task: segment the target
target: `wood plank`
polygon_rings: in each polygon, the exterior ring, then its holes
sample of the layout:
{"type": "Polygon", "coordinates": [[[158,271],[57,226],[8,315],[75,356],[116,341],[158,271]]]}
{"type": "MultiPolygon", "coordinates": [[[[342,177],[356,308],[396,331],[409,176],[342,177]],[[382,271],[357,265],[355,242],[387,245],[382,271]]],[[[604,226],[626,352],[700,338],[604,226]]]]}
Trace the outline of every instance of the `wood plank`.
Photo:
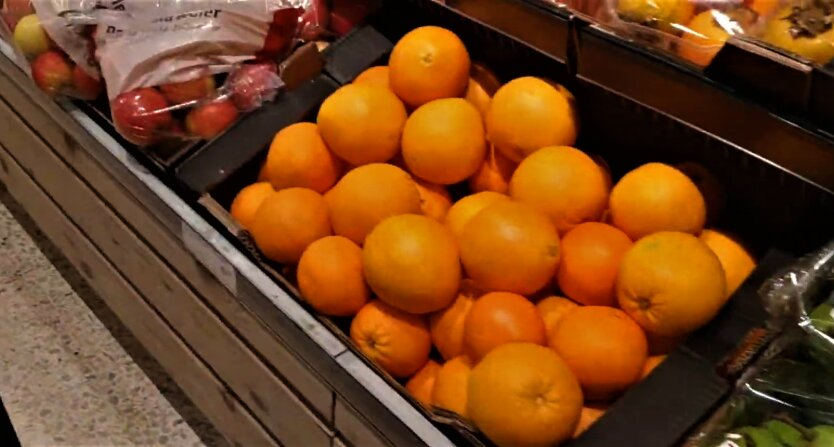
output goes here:
{"type": "Polygon", "coordinates": [[[236,336],[134,233],[34,134],[4,102],[0,100],[0,140],[17,160],[64,209],[67,214],[79,225],[113,262],[143,293],[156,308],[206,362],[219,374],[277,438],[290,445],[329,446],[331,434],[281,380],[270,371],[236,336]]]}
{"type": "Polygon", "coordinates": [[[370,447],[387,447],[391,445],[378,433],[372,427],[364,417],[356,413],[341,397],[337,397],[334,412],[334,420],[336,428],[343,438],[350,442],[353,446],[370,447]]]}
{"type": "Polygon", "coordinates": [[[5,76],[0,75],[0,91],[21,115],[36,128],[58,156],[78,173],[102,199],[106,202],[164,259],[219,313],[226,322],[238,332],[271,367],[286,379],[298,393],[328,425],[332,427],[333,392],[314,369],[296,355],[252,312],[248,309],[221,284],[184,248],[179,234],[174,235],[142,204],[101,166],[90,154],[65,134],[57,124],[40,109],[5,76]]]}
{"type": "Polygon", "coordinates": [[[276,442],[229,390],[193,352],[153,309],[140,294],[115,268],[77,226],[73,223],[10,155],[4,146],[0,145],[0,180],[42,230],[67,258],[125,325],[143,345],[160,363],[189,397],[234,445],[251,446],[278,446],[276,442]]]}

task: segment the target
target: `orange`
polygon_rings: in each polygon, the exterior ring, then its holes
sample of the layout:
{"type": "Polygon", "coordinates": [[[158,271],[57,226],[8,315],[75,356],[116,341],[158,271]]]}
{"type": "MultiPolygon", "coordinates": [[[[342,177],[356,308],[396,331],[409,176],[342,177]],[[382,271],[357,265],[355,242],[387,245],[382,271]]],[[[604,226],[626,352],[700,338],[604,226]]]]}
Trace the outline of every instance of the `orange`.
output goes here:
{"type": "Polygon", "coordinates": [[[569,97],[559,89],[538,78],[532,77],[522,77],[511,81],[500,88],[493,97],[486,118],[486,126],[488,138],[504,156],[518,162],[540,148],[561,145],[570,146],[575,143],[577,132],[577,120],[569,97]]]}
{"type": "Polygon", "coordinates": [[[269,182],[269,180],[267,170],[267,164],[265,160],[264,162],[259,169],[257,179],[258,182],[269,182]]]}
{"type": "Polygon", "coordinates": [[[432,315],[429,320],[430,330],[433,343],[444,359],[448,360],[463,354],[463,348],[464,326],[466,318],[475,300],[475,296],[471,293],[461,292],[450,306],[432,315]]]}
{"type": "Polygon", "coordinates": [[[417,400],[422,404],[426,406],[431,406],[433,390],[435,386],[437,375],[441,368],[441,365],[433,360],[428,360],[428,362],[413,376],[408,381],[405,386],[406,390],[417,400]]]}
{"type": "Polygon", "coordinates": [[[537,309],[543,320],[548,338],[553,334],[560,320],[569,312],[578,307],[578,304],[566,298],[557,296],[551,296],[543,299],[536,304],[537,309]]]}
{"type": "Polygon", "coordinates": [[[622,259],[616,287],[616,293],[620,307],[648,332],[667,337],[681,336],[689,333],[711,320],[724,304],[726,295],[726,281],[720,261],[705,243],[690,234],[679,232],[659,232],[638,240],[622,259]]]}
{"type": "Polygon", "coordinates": [[[328,236],[311,243],[301,256],[296,272],[299,289],[303,297],[314,309],[323,314],[333,316],[352,316],[369,300],[370,295],[362,270],[362,249],[350,240],[341,236],[328,236]]]}
{"type": "Polygon", "coordinates": [[[269,259],[281,263],[297,263],[306,248],[315,241],[332,234],[330,221],[326,204],[322,196],[313,190],[302,188],[289,188],[274,193],[267,197],[257,211],[251,225],[250,232],[258,249],[269,259]]]}
{"type": "Polygon", "coordinates": [[[472,370],[468,385],[467,413],[474,424],[492,441],[499,447],[544,447],[558,445],[571,437],[579,420],[584,399],[579,384],[564,361],[554,352],[546,347],[525,343],[510,343],[497,348],[489,354],[472,370]]]}
{"type": "Polygon", "coordinates": [[[702,230],[706,217],[705,201],[695,184],[682,172],[668,165],[657,163],[648,163],[629,172],[615,185],[610,195],[609,208],[612,224],[622,230],[633,240],[637,240],[644,236],[660,231],[678,231],[696,234],[702,230]]]}
{"type": "Polygon", "coordinates": [[[517,165],[497,151],[491,144],[486,156],[480,167],[473,176],[469,178],[469,187],[473,192],[492,191],[505,194],[509,191],[509,183],[517,165]]]}
{"type": "Polygon", "coordinates": [[[277,190],[293,187],[301,187],[308,188],[320,193],[324,193],[332,187],[337,181],[341,171],[341,162],[329,150],[321,138],[317,126],[312,123],[296,123],[285,128],[276,134],[270,146],[266,161],[266,174],[269,180],[277,190]]]}
{"type": "Polygon", "coordinates": [[[392,165],[384,164],[369,164],[351,170],[325,196],[330,213],[335,234],[344,236],[361,245],[370,231],[380,222],[388,217],[401,214],[421,212],[421,199],[416,185],[408,173],[392,165]]]}
{"type": "Polygon", "coordinates": [[[355,166],[390,160],[396,155],[399,149],[402,132],[407,116],[405,106],[389,89],[373,85],[355,83],[341,87],[323,102],[318,113],[317,122],[321,136],[329,148],[340,158],[355,166]]]}
{"type": "Polygon", "coordinates": [[[428,360],[431,347],[430,337],[424,318],[401,311],[374,299],[361,308],[352,321],[350,328],[350,337],[360,351],[389,374],[398,378],[406,378],[418,371],[428,360]]]}
{"type": "Polygon", "coordinates": [[[406,122],[402,136],[402,154],[409,171],[418,177],[433,183],[448,185],[462,181],[475,173],[483,162],[486,152],[486,142],[482,119],[476,108],[465,100],[458,98],[448,98],[431,101],[423,105],[413,112],[406,122]]]}
{"type": "Polygon", "coordinates": [[[525,205],[510,201],[497,201],[472,217],[466,225],[459,239],[461,260],[469,278],[482,290],[513,292],[526,295],[537,292],[550,282],[556,271],[560,256],[560,246],[558,234],[550,221],[544,215],[525,205]]]}
{"type": "Polygon", "coordinates": [[[563,234],[582,222],[599,220],[607,206],[609,189],[606,174],[593,159],[578,149],[565,146],[555,146],[541,149],[530,155],[520,163],[512,176],[509,187],[511,197],[516,200],[528,204],[546,214],[553,222],[559,232],[563,234]]]}
{"type": "Polygon", "coordinates": [[[586,399],[607,399],[615,396],[628,388],[639,380],[648,355],[648,348],[646,338],[641,328],[625,313],[618,309],[602,306],[583,306],[571,311],[562,318],[549,342],[550,346],[562,357],[581,384],[586,399]]]}
{"type": "Polygon", "coordinates": [[[421,209],[424,215],[440,222],[443,222],[449,209],[452,205],[449,193],[445,187],[417,180],[415,183],[419,193],[421,201],[421,209]]]}
{"type": "Polygon", "coordinates": [[[275,192],[271,184],[267,182],[258,182],[243,188],[235,197],[230,208],[230,212],[233,218],[235,218],[242,228],[246,229],[250,229],[256,213],[258,209],[266,198],[275,192]]]}
{"type": "Polygon", "coordinates": [[[464,197],[454,203],[448,211],[445,219],[445,223],[452,231],[457,238],[460,238],[466,225],[472,217],[488,206],[499,201],[510,201],[507,196],[494,192],[486,191],[464,197]]]}
{"type": "Polygon", "coordinates": [[[754,11],[760,16],[767,16],[771,14],[776,7],[776,6],[780,4],[777,0],[749,0],[744,2],[750,9],[754,11]]]}
{"type": "Polygon", "coordinates": [[[366,84],[389,88],[389,68],[386,66],[375,66],[367,69],[358,75],[353,82],[355,84],[366,84]]]}
{"type": "Polygon", "coordinates": [[[674,166],[688,176],[700,191],[704,199],[707,212],[706,223],[716,222],[722,214],[726,201],[724,188],[722,182],[711,172],[705,167],[699,164],[692,162],[684,162],[674,166]]]}
{"type": "Polygon", "coordinates": [[[472,362],[465,356],[458,356],[443,364],[436,376],[435,384],[432,396],[432,404],[437,407],[445,409],[456,413],[464,417],[467,416],[466,408],[467,404],[467,387],[472,367],[472,362]]]}
{"type": "Polygon", "coordinates": [[[616,306],[615,285],[621,259],[633,243],[621,230],[609,225],[596,222],[588,222],[579,225],[565,234],[561,241],[562,254],[556,277],[559,287],[565,295],[578,302],[585,305],[616,306]]]}
{"type": "Polygon", "coordinates": [[[408,33],[395,44],[389,59],[389,69],[390,87],[406,104],[416,108],[430,101],[443,98],[460,97],[468,86],[470,66],[469,55],[462,41],[452,32],[443,28],[432,26],[425,26],[413,30],[408,33]]]}
{"type": "Polygon", "coordinates": [[[421,314],[440,310],[450,305],[457,295],[461,280],[461,271],[457,245],[451,232],[441,224],[430,218],[421,215],[407,214],[387,218],[374,228],[366,240],[362,256],[365,277],[371,289],[384,302],[406,312],[421,314]]]}
{"type": "Polygon", "coordinates": [[[545,325],[535,306],[526,298],[518,294],[503,292],[492,292],[482,296],[474,302],[465,321],[463,338],[464,350],[469,357],[477,361],[484,357],[490,351],[503,344],[511,342],[527,342],[539,344],[544,344],[546,339],[545,325]]]}
{"type": "Polygon", "coordinates": [[[700,240],[704,242],[716,255],[721,263],[725,275],[727,290],[727,298],[729,298],[752,272],[756,266],[755,260],[741,244],[726,234],[714,230],[706,229],[700,234],[700,240]]]}
{"type": "Polygon", "coordinates": [[[582,408],[579,422],[572,437],[575,439],[581,435],[602,416],[603,416],[607,408],[594,405],[587,405],[582,408]]]}
{"type": "Polygon", "coordinates": [[[658,366],[666,359],[666,355],[656,355],[654,356],[650,356],[645,363],[642,372],[641,379],[644,379],[658,366]]]}
{"type": "MultiPolygon", "coordinates": [[[[730,34],[716,20],[717,16],[732,24],[732,19],[720,11],[710,9],[696,15],[685,25],[678,48],[678,55],[700,66],[707,66],[729,38],[730,34]]],[[[743,31],[739,27],[738,32],[743,31]]]]}
{"type": "Polygon", "coordinates": [[[489,69],[478,63],[471,63],[470,77],[464,98],[476,107],[483,116],[487,114],[491,100],[491,98],[500,87],[500,83],[496,76],[489,69]]]}

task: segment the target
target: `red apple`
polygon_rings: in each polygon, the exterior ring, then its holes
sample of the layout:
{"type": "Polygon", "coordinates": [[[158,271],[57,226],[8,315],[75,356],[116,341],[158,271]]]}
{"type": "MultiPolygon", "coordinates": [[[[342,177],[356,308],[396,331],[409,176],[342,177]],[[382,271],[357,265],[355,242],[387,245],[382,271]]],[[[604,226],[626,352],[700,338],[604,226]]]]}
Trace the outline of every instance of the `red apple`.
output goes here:
{"type": "Polygon", "coordinates": [[[175,83],[164,84],[159,87],[161,91],[171,104],[183,104],[202,99],[208,98],[214,95],[216,91],[216,85],[213,76],[210,75],[187,81],[175,83]]]}
{"type": "Polygon", "coordinates": [[[29,0],[5,0],[1,13],[3,18],[11,30],[15,28],[19,20],[26,15],[32,14],[35,12],[29,0]]]}
{"type": "Polygon", "coordinates": [[[173,124],[173,117],[168,109],[169,105],[164,96],[155,89],[151,88],[141,88],[119,94],[111,103],[111,107],[114,124],[118,132],[129,141],[137,145],[144,146],[150,145],[158,141],[161,137],[173,124]]]}
{"type": "Polygon", "coordinates": [[[270,101],[274,98],[281,84],[277,74],[277,68],[275,64],[269,61],[243,65],[230,76],[227,83],[232,96],[232,100],[238,109],[246,111],[252,110],[260,106],[263,102],[270,101]]]}
{"type": "Polygon", "coordinates": [[[268,60],[275,60],[282,57],[287,50],[291,47],[295,33],[294,29],[278,26],[273,24],[269,28],[262,48],[258,55],[268,60]]]}
{"type": "Polygon", "coordinates": [[[31,65],[31,72],[34,80],[38,87],[50,95],[55,95],[63,91],[72,86],[73,78],[73,69],[69,61],[58,51],[51,50],[41,54],[35,58],[31,65]]]}
{"type": "Polygon", "coordinates": [[[286,27],[297,28],[299,21],[299,19],[303,12],[302,8],[284,8],[276,10],[273,14],[273,25],[280,27],[286,27]]]}
{"type": "Polygon", "coordinates": [[[97,98],[101,92],[103,84],[100,79],[97,79],[91,76],[79,66],[75,66],[73,70],[73,75],[74,93],[77,98],[88,100],[93,100],[97,98]]]}
{"type": "Polygon", "coordinates": [[[366,0],[332,0],[330,20],[330,30],[337,35],[341,36],[347,33],[362,22],[372,11],[374,2],[366,0]]]}
{"type": "Polygon", "coordinates": [[[192,110],[186,117],[186,129],[189,133],[200,137],[207,140],[212,138],[218,135],[232,124],[238,118],[238,110],[230,100],[221,100],[202,105],[192,110]]]}

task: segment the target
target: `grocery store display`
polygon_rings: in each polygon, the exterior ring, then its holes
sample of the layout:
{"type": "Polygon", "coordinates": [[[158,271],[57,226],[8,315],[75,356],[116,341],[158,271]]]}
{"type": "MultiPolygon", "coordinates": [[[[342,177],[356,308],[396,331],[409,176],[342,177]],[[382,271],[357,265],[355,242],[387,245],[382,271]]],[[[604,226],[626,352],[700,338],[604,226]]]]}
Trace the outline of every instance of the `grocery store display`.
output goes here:
{"type": "MultiPolygon", "coordinates": [[[[469,65],[473,77],[488,68],[468,62],[448,30],[417,28],[393,47],[399,64],[369,68],[323,101],[315,121],[289,125],[276,133],[260,173],[278,192],[259,187],[269,196],[247,228],[264,256],[291,268],[302,251],[294,276],[303,299],[321,315],[350,318],[350,339],[361,354],[400,382],[412,397],[427,408],[464,418],[498,445],[553,445],[586,430],[613,400],[648,376],[683,338],[711,321],[756,263],[737,241],[706,226],[708,209],[704,194],[721,198],[712,176],[695,165],[644,164],[614,180],[603,161],[568,145],[576,141],[577,117],[573,96],[558,84],[532,77],[521,77],[497,89],[482,115],[485,89],[470,96],[464,86],[430,85],[410,74],[433,69],[435,64],[469,65]],[[287,210],[279,210],[281,192],[303,193],[309,196],[306,202],[288,201],[287,210]],[[549,383],[546,388],[517,397],[511,394],[526,383],[549,383]],[[542,418],[535,423],[519,417],[526,411],[542,411],[542,418]],[[409,58],[423,55],[425,67],[415,68],[409,58]],[[484,165],[499,162],[505,167],[485,173],[484,165]],[[268,214],[276,220],[258,227],[258,219],[268,214]],[[304,227],[285,223],[290,214],[304,227]],[[512,398],[520,407],[505,405],[512,398]]],[[[234,201],[259,199],[247,186],[234,201]]]]}
{"type": "Polygon", "coordinates": [[[824,64],[834,59],[834,31],[831,24],[834,19],[834,6],[830,1],[822,0],[809,0],[805,1],[789,2],[787,6],[778,10],[767,22],[761,37],[763,41],[798,55],[813,62],[824,64]]]}

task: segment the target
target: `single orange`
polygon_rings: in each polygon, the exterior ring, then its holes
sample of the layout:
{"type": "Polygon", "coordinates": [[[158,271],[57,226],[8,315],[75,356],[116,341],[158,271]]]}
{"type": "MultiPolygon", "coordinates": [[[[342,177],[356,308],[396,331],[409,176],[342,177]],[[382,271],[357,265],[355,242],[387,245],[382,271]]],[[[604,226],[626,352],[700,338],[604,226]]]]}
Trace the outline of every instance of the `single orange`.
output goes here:
{"type": "Polygon", "coordinates": [[[267,182],[258,182],[243,188],[235,197],[230,208],[230,213],[240,225],[243,229],[250,229],[256,213],[258,209],[266,198],[275,192],[271,184],[267,182]]]}
{"type": "Polygon", "coordinates": [[[651,372],[665,360],[667,356],[665,355],[655,355],[647,358],[642,371],[641,379],[645,379],[651,372]]]}
{"type": "Polygon", "coordinates": [[[395,44],[389,59],[390,88],[407,104],[415,108],[435,99],[458,97],[463,94],[468,85],[470,66],[469,54],[460,38],[448,29],[432,26],[424,26],[413,30],[408,33],[395,44]]]}
{"type": "Polygon", "coordinates": [[[550,296],[543,299],[536,304],[537,309],[544,322],[547,335],[549,339],[555,331],[556,327],[561,319],[569,312],[578,307],[578,304],[566,298],[557,296],[550,296]]]}
{"type": "Polygon", "coordinates": [[[467,415],[466,409],[467,405],[467,390],[468,382],[473,365],[467,356],[457,356],[443,364],[436,376],[434,389],[432,395],[432,404],[437,407],[452,411],[464,417],[468,416],[467,415]]]}
{"type": "Polygon", "coordinates": [[[499,201],[510,201],[509,197],[499,193],[489,191],[485,191],[464,197],[455,202],[448,211],[445,219],[445,223],[452,231],[455,236],[459,239],[463,233],[465,226],[471,218],[488,206],[499,201]]]}
{"type": "Polygon", "coordinates": [[[549,219],[544,215],[526,205],[510,201],[497,201],[473,216],[466,225],[459,239],[461,260],[469,278],[473,280],[478,287],[484,290],[513,292],[526,295],[539,291],[553,279],[560,257],[560,246],[558,234],[549,219]]]}
{"type": "Polygon", "coordinates": [[[342,169],[340,160],[332,154],[325,144],[320,135],[316,124],[303,122],[291,125],[283,129],[276,134],[270,146],[266,161],[266,175],[274,187],[279,190],[291,187],[301,187],[308,188],[320,193],[324,193],[332,187],[338,179],[342,169]]]}
{"type": "Polygon", "coordinates": [[[706,244],[691,234],[679,232],[659,232],[638,240],[622,259],[616,287],[619,305],[648,332],[667,337],[683,336],[704,325],[716,315],[726,301],[726,279],[719,260],[706,244]]]}
{"type": "Polygon", "coordinates": [[[375,163],[361,166],[350,171],[325,195],[335,234],[344,236],[362,246],[368,233],[380,222],[386,218],[395,215],[421,212],[421,199],[416,184],[408,173],[392,165],[375,163]]]}
{"type": "Polygon", "coordinates": [[[431,218],[440,222],[444,221],[447,213],[452,204],[450,195],[446,188],[440,185],[433,184],[416,179],[415,184],[420,195],[421,203],[421,207],[423,214],[431,218]]]}
{"type": "Polygon", "coordinates": [[[577,381],[564,361],[553,351],[545,347],[527,343],[508,343],[492,351],[472,370],[468,385],[467,413],[474,424],[493,442],[500,447],[528,446],[533,447],[558,445],[572,436],[579,421],[583,402],[582,392],[577,381]]]}
{"type": "Polygon", "coordinates": [[[494,146],[491,145],[484,160],[480,167],[468,181],[470,189],[474,192],[491,191],[506,194],[509,190],[509,182],[517,166],[516,163],[510,160],[494,149],[494,146]]]}
{"type": "Polygon", "coordinates": [[[556,277],[559,287],[565,295],[578,302],[585,305],[616,306],[615,285],[622,257],[632,246],[631,240],[621,230],[606,224],[595,222],[588,222],[579,225],[565,234],[561,241],[562,254],[556,277]]]}
{"type": "Polygon", "coordinates": [[[413,112],[406,122],[402,136],[402,154],[408,170],[418,177],[433,183],[446,185],[456,183],[464,180],[476,172],[482,163],[486,153],[486,140],[481,116],[475,107],[462,98],[448,98],[431,101],[421,106],[413,112]]]}
{"type": "Polygon", "coordinates": [[[403,311],[418,314],[429,313],[443,309],[450,305],[457,295],[461,281],[461,271],[457,245],[453,235],[446,227],[432,219],[422,215],[406,214],[387,218],[374,228],[365,241],[362,258],[365,277],[371,289],[382,301],[403,311]]]}
{"type": "Polygon", "coordinates": [[[428,360],[424,366],[413,376],[409,379],[405,386],[406,390],[417,400],[425,406],[430,407],[432,403],[432,396],[436,381],[437,375],[441,368],[440,364],[433,360],[428,360]]]}
{"type": "Polygon", "coordinates": [[[641,328],[625,313],[618,309],[602,306],[582,306],[568,313],[561,319],[549,341],[550,346],[562,357],[581,384],[586,399],[594,400],[611,398],[624,391],[639,380],[648,355],[648,348],[646,338],[641,328]]]}
{"type": "Polygon", "coordinates": [[[378,162],[384,162],[394,157],[398,152],[403,129],[407,116],[405,106],[389,89],[373,85],[353,83],[342,87],[325,99],[318,112],[317,121],[320,134],[327,146],[340,158],[355,166],[378,162]]]}
{"type": "Polygon", "coordinates": [[[297,263],[308,246],[317,240],[332,234],[327,206],[322,196],[313,190],[302,188],[289,188],[270,194],[258,209],[251,225],[250,232],[258,248],[268,259],[282,263],[297,263]]]}
{"type": "Polygon", "coordinates": [[[699,238],[714,252],[720,261],[725,274],[727,289],[727,299],[731,296],[752,272],[756,266],[755,260],[741,244],[728,235],[715,230],[705,229],[701,234],[699,238]]]}
{"type": "Polygon", "coordinates": [[[553,222],[561,235],[580,223],[599,220],[608,204],[609,185],[605,173],[593,159],[580,150],[565,146],[546,147],[534,152],[521,162],[512,175],[509,188],[511,197],[516,200],[528,204],[546,214],[553,222]]]}
{"type": "Polygon", "coordinates": [[[518,162],[542,147],[566,145],[570,146],[575,143],[577,132],[577,119],[569,97],[559,89],[538,78],[532,77],[521,77],[513,80],[501,87],[493,96],[486,119],[486,126],[488,138],[504,156],[512,160],[518,162]]]}
{"type": "Polygon", "coordinates": [[[464,324],[464,352],[475,361],[479,360],[492,350],[503,344],[511,342],[527,342],[539,344],[545,344],[546,336],[544,323],[535,306],[526,298],[518,294],[503,292],[492,292],[484,295],[477,299],[471,308],[464,324]]]}
{"type": "Polygon", "coordinates": [[[386,66],[375,66],[367,69],[361,73],[354,79],[353,83],[358,84],[368,84],[382,87],[389,88],[389,68],[386,66]]]}
{"type": "Polygon", "coordinates": [[[704,198],[707,212],[706,223],[712,223],[718,221],[725,207],[726,199],[725,189],[721,181],[717,176],[702,165],[692,162],[684,162],[674,166],[689,177],[699,190],[704,198]]]}
{"type": "Polygon", "coordinates": [[[364,305],[353,319],[350,329],[350,337],[360,351],[389,374],[398,378],[406,378],[417,372],[428,360],[431,347],[430,336],[424,318],[400,311],[378,300],[373,300],[364,305]]]}
{"type": "Polygon", "coordinates": [[[614,187],[610,196],[609,206],[612,224],[623,231],[633,240],[637,240],[644,236],[661,231],[677,231],[695,234],[700,233],[706,220],[706,207],[704,199],[697,187],[686,175],[671,166],[660,163],[648,163],[628,172],[614,187]]]}
{"type": "Polygon", "coordinates": [[[362,267],[362,249],[350,240],[341,236],[328,236],[311,243],[301,256],[296,272],[299,289],[305,300],[320,313],[332,316],[353,316],[370,298],[370,292],[365,282],[362,267]]]}
{"type": "Polygon", "coordinates": [[[431,315],[429,322],[432,339],[434,345],[444,359],[449,360],[462,354],[463,350],[464,324],[471,308],[476,298],[474,294],[461,291],[450,306],[431,315]]]}

